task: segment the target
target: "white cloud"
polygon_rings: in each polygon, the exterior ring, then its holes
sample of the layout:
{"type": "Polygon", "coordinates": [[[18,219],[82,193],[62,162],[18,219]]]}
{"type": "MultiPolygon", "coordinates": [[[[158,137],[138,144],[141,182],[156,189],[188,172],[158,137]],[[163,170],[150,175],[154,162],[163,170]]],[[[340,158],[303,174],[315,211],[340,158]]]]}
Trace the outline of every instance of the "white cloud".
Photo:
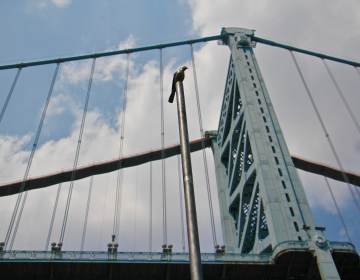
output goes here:
{"type": "Polygon", "coordinates": [[[71,112],[75,112],[76,110],[75,104],[69,96],[69,95],[64,93],[60,93],[60,94],[53,96],[52,97],[48,107],[47,114],[47,118],[60,115],[66,110],[70,110],[71,112]]]}
{"type": "Polygon", "coordinates": [[[62,8],[69,6],[72,2],[72,0],[51,0],[52,3],[56,6],[62,8]]]}
{"type": "MultiPolygon", "coordinates": [[[[116,80],[120,78],[124,79],[126,74],[127,60],[125,55],[118,55],[116,56],[106,57],[97,59],[96,64],[94,75],[94,80],[100,81],[104,82],[112,80],[116,80]]],[[[61,79],[65,82],[69,82],[73,84],[79,84],[80,82],[88,80],[90,72],[91,66],[90,61],[83,61],[77,62],[65,63],[62,68],[61,75],[61,79]]],[[[119,50],[131,48],[135,47],[136,41],[133,35],[130,35],[127,39],[123,41],[118,44],[118,48],[119,50]]],[[[131,59],[129,62],[129,68],[133,70],[133,62],[131,59]]]]}
{"type": "Polygon", "coordinates": [[[46,7],[50,5],[60,8],[65,8],[71,5],[72,4],[72,0],[30,0],[32,1],[31,3],[36,7],[41,9],[46,7]]]}
{"type": "Polygon", "coordinates": [[[75,62],[65,63],[62,67],[60,76],[62,81],[68,82],[74,84],[76,84],[89,78],[90,71],[91,67],[91,64],[87,61],[83,61],[79,62],[75,62]]]}
{"type": "Polygon", "coordinates": [[[126,39],[118,44],[118,48],[119,50],[123,49],[127,49],[134,48],[136,45],[136,39],[134,35],[130,34],[127,39],[126,39]]]}

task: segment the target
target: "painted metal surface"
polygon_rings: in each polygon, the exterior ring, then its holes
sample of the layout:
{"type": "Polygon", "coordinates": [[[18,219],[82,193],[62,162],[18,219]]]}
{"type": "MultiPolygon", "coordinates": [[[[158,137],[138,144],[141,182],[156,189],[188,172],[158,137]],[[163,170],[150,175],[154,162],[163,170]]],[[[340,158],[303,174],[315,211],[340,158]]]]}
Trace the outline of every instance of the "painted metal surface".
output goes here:
{"type": "MultiPolygon", "coordinates": [[[[78,180],[92,176],[111,172],[119,169],[120,168],[128,168],[134,166],[161,159],[162,156],[166,158],[178,155],[180,152],[180,145],[175,145],[166,147],[162,150],[158,149],[113,160],[104,162],[100,162],[87,166],[82,166],[76,169],[75,179],[78,180]]],[[[15,194],[19,192],[22,184],[25,184],[25,190],[30,190],[53,186],[57,184],[70,181],[71,179],[72,170],[67,170],[42,176],[29,178],[25,181],[16,181],[0,185],[0,197],[15,194]]],[[[312,161],[295,156],[291,156],[294,166],[298,169],[313,173],[344,182],[344,177],[341,170],[335,168],[322,163],[312,161]]],[[[190,151],[195,152],[207,148],[211,146],[211,139],[208,137],[204,137],[190,142],[190,151]]],[[[356,173],[345,171],[345,173],[351,184],[360,187],[360,175],[356,173]]],[[[212,132],[206,132],[207,135],[211,135],[212,132]]]]}
{"type": "MultiPolygon", "coordinates": [[[[56,58],[41,60],[0,65],[0,70],[12,69],[21,68],[58,63],[61,63],[89,59],[124,54],[147,51],[156,49],[160,49],[185,45],[208,42],[211,41],[223,40],[226,38],[226,34],[222,34],[218,35],[210,36],[194,39],[180,41],[168,43],[158,44],[141,47],[94,53],[65,57],[56,58]]],[[[356,67],[360,67],[360,63],[355,61],[345,59],[329,55],[291,46],[255,36],[252,36],[252,40],[259,43],[275,47],[277,47],[308,55],[344,64],[350,65],[356,67]]],[[[231,31],[227,33],[230,34],[231,31]]]]}
{"type": "MultiPolygon", "coordinates": [[[[180,145],[167,146],[164,150],[159,149],[139,154],[137,154],[113,160],[80,167],[75,170],[74,180],[77,180],[96,175],[112,172],[121,168],[127,168],[143,164],[152,161],[160,160],[162,157],[166,158],[180,154],[180,145]]],[[[72,170],[63,171],[43,176],[31,178],[25,181],[17,181],[0,185],[0,197],[15,194],[20,191],[22,184],[24,184],[24,190],[30,190],[42,188],[55,185],[63,182],[67,182],[71,180],[72,170]]],[[[195,152],[205,148],[210,147],[210,140],[207,138],[202,138],[190,142],[190,152],[195,152]]]]}
{"type": "Polygon", "coordinates": [[[198,229],[196,205],[192,171],[188,130],[185,97],[183,85],[184,75],[184,71],[188,68],[183,67],[174,74],[173,87],[175,82],[176,92],[179,132],[183,180],[186,222],[188,239],[188,243],[190,259],[190,274],[192,280],[203,280],[203,275],[201,261],[199,234],[198,229]],[[181,73],[181,77],[179,77],[181,73]]]}
{"type": "MultiPolygon", "coordinates": [[[[56,253],[48,251],[7,251],[9,252],[0,253],[0,262],[20,262],[24,261],[29,262],[46,262],[50,261],[61,262],[73,261],[80,262],[108,262],[112,263],[123,262],[132,262],[179,263],[189,263],[189,253],[178,253],[166,254],[159,252],[119,252],[111,254],[105,251],[104,252],[98,251],[91,252],[87,251],[82,252],[76,251],[65,251],[56,253]]],[[[201,258],[202,262],[209,263],[241,262],[248,263],[271,263],[271,259],[269,254],[261,255],[253,255],[249,254],[245,255],[233,254],[227,254],[221,255],[213,253],[201,253],[201,258]]],[[[297,247],[301,248],[301,243],[297,247]]]]}
{"type": "Polygon", "coordinates": [[[284,139],[253,51],[256,42],[252,41],[255,31],[238,28],[225,28],[222,32],[225,36],[224,43],[228,45],[231,51],[231,55],[220,118],[218,132],[212,146],[214,154],[224,238],[228,251],[244,254],[261,254],[270,252],[280,244],[288,240],[309,241],[309,250],[313,250],[317,257],[318,267],[323,279],[340,279],[330,253],[328,244],[322,232],[316,229],[310,208],[284,139]]]}
{"type": "Polygon", "coordinates": [[[160,49],[179,46],[189,44],[202,43],[210,41],[218,40],[222,40],[222,35],[214,35],[216,36],[211,36],[194,39],[187,40],[168,43],[151,45],[141,47],[125,49],[104,52],[100,52],[75,56],[57,58],[42,60],[26,62],[16,63],[12,64],[0,65],[0,70],[1,70],[30,67],[35,66],[44,65],[74,61],[96,58],[103,57],[140,52],[142,52],[156,49],[160,49]]]}
{"type": "MultiPolygon", "coordinates": [[[[162,263],[189,263],[189,253],[174,252],[170,254],[165,254],[161,252],[120,252],[110,253],[107,251],[66,251],[57,252],[49,251],[38,251],[20,250],[18,251],[0,251],[0,263],[13,262],[47,262],[51,261],[56,262],[90,262],[123,263],[139,262],[162,263]]],[[[227,252],[223,254],[211,253],[201,253],[201,259],[203,263],[217,263],[221,264],[228,263],[242,263],[271,264],[276,257],[282,254],[286,251],[306,251],[309,245],[307,241],[288,241],[280,244],[271,252],[263,254],[247,254],[231,253],[227,252]]],[[[330,242],[331,249],[335,252],[340,252],[348,254],[356,254],[356,250],[352,244],[345,242],[330,242]]]]}
{"type": "Polygon", "coordinates": [[[360,63],[355,61],[345,59],[328,55],[321,53],[308,50],[280,43],[270,40],[254,36],[253,35],[252,40],[255,42],[263,44],[288,50],[316,57],[323,59],[349,65],[356,67],[360,67],[360,63]]]}

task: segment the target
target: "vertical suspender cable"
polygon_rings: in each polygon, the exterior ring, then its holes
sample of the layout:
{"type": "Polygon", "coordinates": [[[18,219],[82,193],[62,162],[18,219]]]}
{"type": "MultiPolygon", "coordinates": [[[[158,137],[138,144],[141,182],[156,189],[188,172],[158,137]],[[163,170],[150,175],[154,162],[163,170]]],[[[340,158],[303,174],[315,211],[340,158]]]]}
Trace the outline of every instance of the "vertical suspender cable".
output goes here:
{"type": "Polygon", "coordinates": [[[185,241],[184,222],[184,218],[183,211],[184,213],[183,206],[182,187],[182,183],[181,176],[182,178],[181,169],[181,163],[179,155],[177,155],[177,172],[178,178],[179,196],[180,211],[181,227],[181,237],[182,251],[185,252],[185,241]]]}
{"type": "MultiPolygon", "coordinates": [[[[118,166],[117,179],[116,193],[115,198],[115,206],[113,224],[113,240],[117,240],[119,234],[120,222],[122,202],[122,187],[123,171],[121,168],[121,160],[118,166]]],[[[120,127],[119,155],[119,158],[121,158],[123,154],[123,149],[125,133],[126,116],[127,100],[128,81],[129,77],[129,54],[127,54],[126,74],[124,87],[123,92],[122,107],[120,127]]]]}
{"type": "MultiPolygon", "coordinates": [[[[214,213],[213,209],[211,192],[209,176],[208,166],[206,153],[204,143],[202,143],[202,151],[204,168],[206,183],[207,194],[208,202],[210,213],[210,218],[212,234],[214,248],[218,245],[217,242],[216,230],[215,226],[214,217],[214,213]]],[[[196,96],[198,119],[201,137],[205,136],[204,135],[204,132],[202,119],[201,106],[199,94],[198,84],[197,77],[195,61],[194,56],[193,45],[191,44],[190,43],[191,57],[193,72],[193,77],[196,96]]]]}
{"type": "MultiPolygon", "coordinates": [[[[343,92],[335,78],[330,68],[326,62],[326,60],[322,59],[322,60],[327,71],[335,87],[338,94],[347,110],[347,111],[351,118],[360,136],[360,126],[359,122],[356,117],[351,108],[350,105],[345,97],[344,93],[343,92]]],[[[359,198],[360,198],[360,192],[358,188],[355,188],[355,192],[356,192],[359,198]]]]}
{"type": "Polygon", "coordinates": [[[104,224],[105,218],[105,214],[107,207],[107,200],[109,189],[109,178],[108,176],[107,181],[105,184],[105,193],[101,196],[103,196],[102,205],[101,221],[99,225],[100,225],[97,236],[97,243],[96,248],[100,248],[102,249],[100,244],[102,240],[103,234],[104,224]]]}
{"type": "Polygon", "coordinates": [[[135,181],[135,193],[134,210],[134,230],[133,239],[133,252],[136,252],[136,240],[137,222],[137,205],[138,187],[138,168],[134,167],[136,168],[135,181]]]}
{"type": "Polygon", "coordinates": [[[304,76],[294,55],[292,51],[289,51],[291,55],[293,61],[296,67],[298,73],[304,86],[306,92],[309,98],[316,115],[319,122],[322,128],[324,134],[326,138],[340,170],[341,170],[342,176],[347,185],[356,206],[359,212],[360,212],[360,205],[357,199],[356,194],[350,185],[348,177],[344,171],[344,168],[333,143],[328,132],[324,122],[316,105],[310,90],[305,80],[304,76]]]}
{"type": "Polygon", "coordinates": [[[50,223],[48,233],[45,244],[44,251],[47,251],[49,247],[50,240],[53,228],[55,218],[58,204],[60,194],[62,186],[61,182],[58,186],[56,195],[53,209],[50,223]]]}
{"type": "Polygon", "coordinates": [[[162,173],[162,188],[163,210],[163,245],[167,245],[167,215],[166,194],[166,170],[164,150],[165,141],[164,140],[165,135],[164,132],[164,114],[163,83],[163,53],[161,48],[160,50],[160,83],[160,97],[161,119],[161,147],[162,151],[161,155],[162,173]]]}
{"type": "Polygon", "coordinates": [[[96,58],[93,58],[92,62],[90,75],[88,85],[85,102],[83,112],[80,129],[78,139],[76,151],[73,166],[71,177],[70,187],[69,187],[67,199],[65,209],[60,235],[59,242],[62,246],[66,230],[67,222],[71,200],[74,183],[75,174],[78,162],[80,151],[84,129],[87,113],[90,96],[93,78],[95,68],[96,58]]]}
{"type": "Polygon", "coordinates": [[[0,115],[0,123],[2,122],[3,118],[10,100],[11,98],[16,85],[22,68],[18,68],[14,79],[10,89],[3,105],[0,115]]]}
{"type": "Polygon", "coordinates": [[[335,87],[338,94],[347,110],[353,122],[356,127],[359,134],[360,134],[360,126],[359,122],[356,118],[356,117],[351,108],[350,105],[345,97],[344,93],[343,92],[335,78],[331,70],[326,61],[327,60],[322,59],[324,65],[335,87]]]}
{"type": "Polygon", "coordinates": [[[153,221],[152,220],[152,210],[153,212],[152,205],[152,169],[152,161],[150,161],[149,176],[150,177],[149,180],[149,252],[152,252],[152,225],[153,221]]]}
{"type": "Polygon", "coordinates": [[[84,246],[86,235],[88,219],[89,210],[90,206],[92,192],[93,184],[93,176],[91,176],[90,181],[88,193],[86,208],[85,213],[84,222],[83,226],[81,242],[80,251],[82,252],[84,248],[84,246]]]}
{"type": "Polygon", "coordinates": [[[341,223],[343,227],[345,234],[349,242],[352,243],[352,241],[347,227],[345,223],[345,221],[342,215],[339,207],[333,192],[331,188],[330,184],[327,178],[324,175],[324,179],[326,183],[328,189],[330,193],[336,209],[338,215],[341,223]]]}
{"type": "Polygon", "coordinates": [[[36,133],[34,141],[30,155],[27,164],[25,172],[18,196],[14,207],[10,223],[6,234],[5,243],[5,248],[7,247],[10,237],[14,224],[16,218],[16,223],[9,246],[10,250],[12,249],[16,236],[22,214],[26,201],[27,195],[26,191],[23,197],[23,192],[25,188],[25,181],[27,180],[36,150],[41,132],[48,107],[53,91],[58,72],[59,70],[60,64],[57,64],[55,69],[51,83],[45,103],[42,112],[39,124],[36,133]],[[20,210],[18,215],[19,206],[20,206],[20,210]],[[21,206],[19,205],[21,201],[21,206]]]}
{"type": "Polygon", "coordinates": [[[356,71],[360,78],[360,69],[358,67],[354,67],[356,71]]]}

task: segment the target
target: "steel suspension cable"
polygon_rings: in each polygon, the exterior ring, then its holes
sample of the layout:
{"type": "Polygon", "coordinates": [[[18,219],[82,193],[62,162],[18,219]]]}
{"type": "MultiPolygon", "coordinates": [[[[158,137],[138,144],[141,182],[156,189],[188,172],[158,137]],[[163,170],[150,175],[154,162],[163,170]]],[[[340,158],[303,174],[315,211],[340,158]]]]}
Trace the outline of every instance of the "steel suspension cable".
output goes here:
{"type": "Polygon", "coordinates": [[[109,178],[107,175],[107,178],[105,186],[105,195],[103,195],[102,206],[101,221],[99,229],[97,236],[97,248],[101,248],[102,250],[100,243],[102,241],[104,225],[105,215],[105,213],[107,209],[108,204],[107,203],[106,204],[109,190],[109,178]]]}
{"type": "Polygon", "coordinates": [[[90,206],[91,198],[92,194],[93,182],[93,176],[91,176],[90,181],[89,187],[87,200],[85,214],[83,227],[82,234],[80,249],[81,253],[83,251],[85,242],[87,227],[89,210],[90,206]]]}
{"type": "Polygon", "coordinates": [[[340,87],[333,74],[331,70],[326,61],[327,60],[322,59],[324,65],[330,78],[331,79],[338,94],[347,110],[347,111],[351,118],[359,134],[360,134],[360,126],[359,121],[358,121],[345,96],[344,93],[340,87]]]}
{"type": "Polygon", "coordinates": [[[152,222],[153,224],[152,217],[152,213],[153,209],[152,202],[152,194],[153,190],[152,189],[153,187],[152,182],[153,184],[152,173],[152,161],[150,161],[149,166],[149,187],[149,252],[152,252],[152,222]]]}
{"type": "MultiPolygon", "coordinates": [[[[122,188],[123,172],[121,168],[121,161],[118,166],[119,168],[117,174],[117,182],[116,189],[114,213],[112,239],[117,240],[119,234],[120,222],[122,203],[122,188]]],[[[127,92],[128,88],[129,70],[129,63],[130,55],[127,53],[126,73],[122,99],[122,108],[120,124],[120,130],[119,153],[119,158],[121,158],[123,154],[124,141],[125,135],[126,114],[127,104],[127,92]]]]}
{"type": "MultiPolygon", "coordinates": [[[[324,65],[333,83],[335,88],[345,107],[357,130],[360,136],[360,124],[350,106],[343,92],[335,78],[330,68],[326,62],[326,60],[322,59],[324,65]]],[[[360,197],[360,192],[358,188],[355,188],[355,192],[357,193],[358,197],[359,199],[360,197]]]]}
{"type": "Polygon", "coordinates": [[[138,170],[136,167],[135,182],[135,195],[134,208],[133,213],[134,211],[134,223],[133,246],[133,252],[136,252],[136,240],[137,222],[137,208],[138,190],[138,170]]]}
{"type": "Polygon", "coordinates": [[[185,251],[185,240],[184,221],[184,216],[183,211],[184,213],[183,204],[183,200],[182,193],[183,191],[182,186],[182,182],[181,177],[182,179],[181,167],[181,163],[179,155],[177,155],[177,172],[178,178],[179,196],[180,215],[181,223],[181,239],[182,249],[184,253],[185,251]]]}
{"type": "MultiPolygon", "coordinates": [[[[4,247],[6,248],[10,239],[11,233],[12,235],[9,248],[11,250],[16,237],[17,232],[21,218],[22,214],[26,201],[27,195],[26,191],[23,197],[23,193],[25,186],[25,182],[28,178],[30,170],[37,147],[45,118],[50,100],[52,95],[55,83],[59,70],[60,64],[57,64],[53,75],[48,93],[46,99],[42,112],[39,124],[38,125],[30,154],[28,160],[22,183],[20,189],[20,191],[17,197],[16,201],[6,235],[5,239],[5,243],[4,247]],[[15,223],[15,227],[13,233],[12,232],[14,224],[15,223]],[[20,210],[18,214],[18,212],[20,205],[20,210]],[[16,218],[16,224],[15,222],[16,218]]],[[[15,82],[13,88],[15,87],[15,82]]]]}
{"type": "Polygon", "coordinates": [[[10,100],[14,91],[16,85],[22,68],[18,68],[15,76],[9,91],[2,108],[0,115],[0,124],[2,121],[4,116],[10,100]]]}
{"type": "Polygon", "coordinates": [[[113,56],[123,54],[128,54],[147,51],[160,49],[173,47],[190,44],[202,43],[224,39],[224,35],[216,35],[214,36],[209,36],[200,38],[174,42],[162,44],[150,45],[141,47],[124,49],[111,51],[93,53],[67,57],[54,58],[50,59],[19,63],[4,65],[0,65],[0,70],[29,67],[49,64],[69,62],[72,61],[85,60],[95,58],[113,56]]]}
{"type": "Polygon", "coordinates": [[[349,232],[342,214],[341,213],[341,212],[335,197],[329,182],[327,178],[324,175],[324,179],[326,183],[328,189],[331,195],[333,201],[339,218],[344,230],[346,236],[349,242],[352,243],[352,240],[350,236],[349,232]]]}
{"type": "Polygon", "coordinates": [[[48,232],[45,244],[44,251],[47,251],[49,247],[50,241],[50,240],[52,233],[54,223],[56,215],[57,208],[60,194],[62,186],[62,184],[61,182],[58,186],[56,195],[54,204],[51,218],[48,232]]]}
{"type": "Polygon", "coordinates": [[[349,182],[349,179],[344,170],[342,163],[340,159],[330,136],[317,106],[315,102],[311,92],[297,61],[292,51],[290,51],[291,56],[304,87],[308,97],[309,97],[311,103],[314,111],[323,131],[334,157],[350,192],[354,202],[354,203],[360,213],[360,205],[356,196],[356,194],[352,188],[349,182]]]}
{"type": "Polygon", "coordinates": [[[162,190],[163,210],[163,245],[167,245],[167,214],[166,193],[166,169],[164,151],[165,143],[164,122],[164,108],[163,87],[163,53],[161,48],[160,50],[160,71],[159,75],[160,81],[159,79],[160,89],[160,97],[161,119],[161,146],[162,152],[161,156],[162,176],[162,190]]]}
{"type": "MultiPolygon", "coordinates": [[[[205,146],[203,145],[202,153],[205,177],[208,202],[210,213],[210,218],[212,234],[214,249],[218,244],[217,245],[216,227],[215,229],[214,213],[213,209],[211,192],[209,176],[208,165],[206,153],[205,146]]],[[[191,57],[193,72],[194,87],[195,89],[197,109],[199,126],[201,137],[204,137],[203,121],[202,120],[201,105],[199,93],[198,83],[197,76],[195,60],[194,55],[193,46],[194,45],[190,44],[191,57]]]]}
{"type": "Polygon", "coordinates": [[[359,68],[354,66],[355,69],[359,76],[360,78],[360,72],[359,68]]]}
{"type": "Polygon", "coordinates": [[[59,242],[62,246],[65,235],[68,217],[74,184],[75,171],[77,167],[80,151],[82,140],[84,129],[87,113],[91,90],[93,79],[94,71],[95,69],[96,59],[95,57],[92,61],[91,69],[90,74],[86,96],[83,111],[81,123],[78,139],[75,155],[73,166],[72,178],[71,180],[67,198],[66,203],[64,215],[61,230],[59,240],[59,242]]]}
{"type": "MultiPolygon", "coordinates": [[[[322,59],[324,65],[333,83],[336,90],[344,105],[345,106],[348,113],[360,136],[360,124],[356,117],[347,100],[344,93],[340,87],[333,74],[330,68],[326,62],[326,60],[322,59]]],[[[360,198],[360,190],[357,188],[355,188],[355,192],[356,192],[359,198],[360,198]]]]}

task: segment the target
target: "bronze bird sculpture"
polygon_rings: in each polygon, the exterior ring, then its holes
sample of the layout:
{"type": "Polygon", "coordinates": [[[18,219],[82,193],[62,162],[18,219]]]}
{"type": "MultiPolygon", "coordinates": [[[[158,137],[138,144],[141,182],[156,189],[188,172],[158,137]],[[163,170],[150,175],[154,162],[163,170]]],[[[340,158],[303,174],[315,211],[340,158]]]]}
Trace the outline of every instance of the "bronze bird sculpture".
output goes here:
{"type": "Polygon", "coordinates": [[[184,79],[185,75],[185,70],[188,69],[186,66],[182,66],[181,68],[174,73],[173,78],[172,84],[172,88],[170,96],[168,100],[169,103],[173,103],[174,97],[175,97],[176,87],[176,82],[181,81],[181,83],[184,79]]]}

